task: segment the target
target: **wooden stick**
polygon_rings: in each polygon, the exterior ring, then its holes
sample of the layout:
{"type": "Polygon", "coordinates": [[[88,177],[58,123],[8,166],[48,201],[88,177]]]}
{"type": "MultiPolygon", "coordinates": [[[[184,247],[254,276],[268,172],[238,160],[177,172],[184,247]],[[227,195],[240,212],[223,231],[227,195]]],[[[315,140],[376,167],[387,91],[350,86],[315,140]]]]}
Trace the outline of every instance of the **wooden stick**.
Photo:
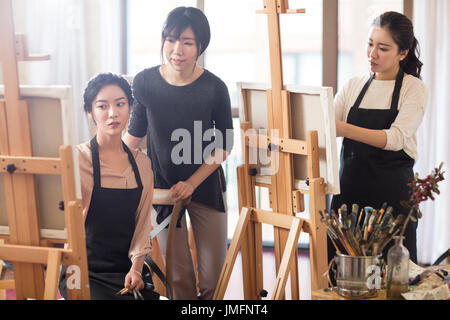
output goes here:
{"type": "Polygon", "coordinates": [[[239,248],[244,238],[245,231],[250,220],[251,212],[249,208],[244,207],[241,211],[240,215],[233,237],[231,241],[223,267],[220,275],[218,284],[217,284],[213,298],[215,300],[222,300],[225,294],[226,288],[230,278],[232,271],[232,267],[236,259],[239,248]]]}
{"type": "Polygon", "coordinates": [[[277,276],[276,282],[273,294],[273,299],[281,299],[284,294],[284,290],[287,278],[287,272],[292,264],[291,256],[296,255],[298,238],[300,234],[302,221],[301,219],[294,219],[292,225],[290,229],[289,235],[283,255],[283,257],[280,266],[279,272],[277,276]]]}
{"type": "Polygon", "coordinates": [[[58,288],[59,280],[59,274],[61,262],[61,251],[57,250],[49,250],[48,257],[45,285],[44,298],[46,300],[55,300],[57,297],[58,288]]]}

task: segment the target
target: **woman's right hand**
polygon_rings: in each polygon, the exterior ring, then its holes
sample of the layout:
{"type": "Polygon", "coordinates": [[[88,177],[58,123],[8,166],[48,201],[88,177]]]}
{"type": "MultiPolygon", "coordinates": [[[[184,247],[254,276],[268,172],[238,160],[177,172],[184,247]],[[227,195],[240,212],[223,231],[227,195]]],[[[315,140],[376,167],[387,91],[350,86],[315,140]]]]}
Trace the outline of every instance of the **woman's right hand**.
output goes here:
{"type": "Polygon", "coordinates": [[[131,292],[135,288],[138,290],[142,290],[144,287],[144,283],[142,279],[142,277],[140,273],[134,270],[130,270],[127,274],[125,278],[124,285],[124,287],[128,289],[128,290],[122,293],[123,294],[131,292]]]}
{"type": "Polygon", "coordinates": [[[194,189],[192,185],[187,181],[180,181],[174,185],[170,188],[171,192],[171,195],[175,203],[176,202],[186,199],[191,196],[194,191],[194,189]]]}

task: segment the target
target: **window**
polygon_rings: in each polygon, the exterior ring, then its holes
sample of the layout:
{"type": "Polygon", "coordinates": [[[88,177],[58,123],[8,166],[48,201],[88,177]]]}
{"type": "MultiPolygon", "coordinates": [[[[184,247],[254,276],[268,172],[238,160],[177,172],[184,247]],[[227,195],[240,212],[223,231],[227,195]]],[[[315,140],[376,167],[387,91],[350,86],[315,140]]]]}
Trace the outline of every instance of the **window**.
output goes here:
{"type": "Polygon", "coordinates": [[[342,88],[346,81],[354,76],[361,75],[369,71],[369,68],[366,55],[366,47],[368,32],[371,24],[374,18],[386,11],[392,11],[403,12],[403,0],[339,0],[338,7],[338,44],[339,48],[338,61],[338,89],[342,88]]]}
{"type": "MultiPolygon", "coordinates": [[[[219,2],[211,0],[205,0],[205,6],[204,11],[211,25],[211,41],[205,56],[205,67],[221,78],[227,85],[230,92],[232,107],[237,108],[237,101],[236,82],[270,82],[270,64],[267,21],[267,16],[263,14],[257,14],[255,10],[262,9],[263,0],[229,0],[225,2],[219,2]]],[[[306,8],[307,14],[286,14],[280,16],[281,41],[283,56],[283,66],[284,82],[306,85],[321,85],[322,56],[321,52],[322,26],[322,0],[304,0],[302,1],[290,1],[290,8],[306,8]]]]}
{"type": "Polygon", "coordinates": [[[179,6],[196,6],[196,0],[167,0],[163,1],[157,0],[127,0],[127,19],[128,23],[127,30],[127,74],[133,75],[146,68],[157,65],[161,63],[160,53],[161,43],[161,33],[163,24],[169,12],[173,9],[179,6]]]}
{"type": "MultiPolygon", "coordinates": [[[[204,11],[211,25],[211,41],[204,58],[204,66],[223,80],[226,84],[230,93],[232,108],[238,108],[238,93],[236,89],[236,82],[263,82],[270,83],[270,63],[267,18],[266,14],[257,14],[255,10],[262,9],[263,0],[229,0],[225,2],[220,2],[212,0],[205,0],[205,6],[204,11]]],[[[320,86],[322,82],[322,1],[318,0],[289,1],[290,8],[306,8],[306,14],[286,14],[280,16],[281,41],[283,57],[283,75],[285,84],[315,85],[320,86]]],[[[233,235],[238,218],[238,189],[236,177],[236,168],[243,163],[240,136],[240,126],[239,121],[236,117],[234,121],[235,135],[235,144],[233,150],[224,165],[227,178],[228,228],[229,239],[233,235]]],[[[269,209],[268,192],[267,188],[257,188],[256,197],[261,208],[269,209]]],[[[268,244],[273,243],[273,228],[263,225],[263,243],[268,244]]],[[[305,234],[300,237],[300,242],[308,241],[308,236],[305,234]]]]}

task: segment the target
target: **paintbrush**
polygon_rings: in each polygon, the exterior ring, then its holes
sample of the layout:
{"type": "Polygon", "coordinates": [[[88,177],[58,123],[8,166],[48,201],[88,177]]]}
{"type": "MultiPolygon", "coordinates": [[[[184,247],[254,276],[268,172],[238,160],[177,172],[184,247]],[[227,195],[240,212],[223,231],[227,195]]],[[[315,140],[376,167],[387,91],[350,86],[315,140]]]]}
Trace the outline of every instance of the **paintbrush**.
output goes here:
{"type": "Polygon", "coordinates": [[[360,226],[357,226],[355,234],[355,238],[358,242],[359,243],[363,238],[363,234],[362,236],[361,229],[358,227],[360,226]]]}
{"type": "Polygon", "coordinates": [[[364,207],[365,215],[364,221],[362,226],[362,230],[364,230],[367,225],[373,209],[372,207],[364,207]]]}
{"type": "Polygon", "coordinates": [[[392,239],[400,230],[398,229],[390,236],[386,237],[386,238],[383,242],[383,243],[379,249],[378,252],[382,252],[385,247],[392,239]]]}
{"type": "Polygon", "coordinates": [[[397,217],[389,226],[389,224],[385,227],[384,228],[388,229],[389,227],[389,230],[383,241],[379,241],[382,243],[380,246],[379,252],[382,252],[383,249],[400,230],[400,226],[404,223],[405,217],[403,214],[401,214],[397,216],[397,217]]]}
{"type": "Polygon", "coordinates": [[[387,229],[385,229],[383,230],[380,225],[377,225],[375,228],[374,232],[371,235],[368,242],[368,246],[369,250],[370,248],[372,249],[372,253],[375,255],[380,242],[382,242],[388,233],[387,234],[387,229]]]}
{"type": "Polygon", "coordinates": [[[372,210],[372,213],[370,214],[370,218],[369,218],[367,223],[364,228],[364,237],[363,237],[366,242],[368,239],[369,227],[373,222],[375,218],[376,212],[376,210],[372,210]]]}
{"type": "MultiPolygon", "coordinates": [[[[331,218],[329,219],[322,215],[322,219],[321,220],[327,227],[327,232],[330,232],[334,237],[336,240],[338,237],[338,236],[335,231],[333,226],[332,223],[333,220],[331,218]]],[[[321,214],[321,212],[318,213],[321,214]]]]}
{"type": "Polygon", "coordinates": [[[347,207],[344,203],[341,207],[341,212],[343,221],[342,226],[340,229],[344,237],[344,238],[349,246],[356,255],[360,255],[359,245],[355,239],[353,234],[350,230],[350,226],[349,219],[347,218],[352,218],[347,213],[347,207]]]}
{"type": "MultiPolygon", "coordinates": [[[[342,231],[342,227],[338,219],[332,219],[332,225],[338,236],[338,238],[341,243],[344,247],[349,255],[357,256],[355,252],[348,242],[348,241],[342,231]]],[[[331,212],[333,216],[334,211],[332,210],[331,212]]]]}
{"type": "Polygon", "coordinates": [[[380,209],[380,213],[377,219],[377,223],[375,225],[374,230],[369,239],[369,243],[377,242],[380,240],[379,237],[381,230],[382,229],[391,221],[393,208],[390,205],[385,212],[383,207],[385,207],[386,203],[384,203],[382,208],[380,209]],[[384,215],[381,220],[381,217],[383,214],[384,211],[385,213],[384,215]]]}
{"type": "Polygon", "coordinates": [[[361,253],[359,245],[354,236],[347,227],[346,229],[345,227],[344,231],[344,235],[345,234],[349,242],[349,243],[356,254],[359,256],[361,255],[361,253]]]}
{"type": "Polygon", "coordinates": [[[362,215],[364,211],[364,208],[361,208],[360,214],[357,222],[357,226],[359,226],[361,221],[362,215]]]}
{"type": "Polygon", "coordinates": [[[368,241],[368,247],[370,248],[375,240],[378,236],[379,232],[380,228],[379,230],[379,225],[377,225],[374,229],[374,230],[370,235],[368,241]]]}
{"type": "Polygon", "coordinates": [[[325,221],[326,224],[331,233],[334,235],[335,239],[337,239],[342,242],[341,238],[342,236],[340,233],[338,228],[339,222],[336,218],[336,216],[333,209],[332,209],[329,214],[327,219],[325,221]]]}
{"type": "Polygon", "coordinates": [[[357,217],[359,207],[358,204],[353,204],[352,207],[351,217],[350,230],[353,235],[355,233],[355,229],[357,217]]]}
{"type": "Polygon", "coordinates": [[[391,225],[391,227],[389,231],[389,234],[393,234],[395,228],[397,228],[403,224],[405,219],[405,216],[403,214],[399,214],[391,225]]]}
{"type": "Polygon", "coordinates": [[[383,244],[386,239],[388,235],[388,227],[383,227],[385,228],[381,228],[378,230],[378,234],[377,239],[375,239],[372,245],[373,250],[372,250],[376,256],[377,256],[379,247],[383,244]]]}
{"type": "Polygon", "coordinates": [[[372,255],[377,256],[378,254],[378,247],[379,245],[377,241],[376,243],[374,243],[372,251],[372,255]]]}
{"type": "Polygon", "coordinates": [[[374,226],[376,223],[377,219],[379,215],[379,210],[374,209],[371,216],[369,220],[368,227],[367,229],[369,234],[371,234],[374,230],[374,226]]]}
{"type": "Polygon", "coordinates": [[[361,230],[361,220],[364,210],[365,209],[361,208],[358,220],[356,224],[355,238],[359,241],[362,237],[361,230]]]}
{"type": "Polygon", "coordinates": [[[327,234],[331,241],[337,252],[337,253],[342,254],[342,251],[338,246],[334,240],[338,238],[334,238],[334,237],[328,228],[327,233],[327,234]]]}
{"type": "Polygon", "coordinates": [[[342,204],[341,208],[339,209],[341,209],[341,213],[342,225],[345,226],[346,226],[347,220],[347,206],[346,204],[342,204]]]}
{"type": "Polygon", "coordinates": [[[381,228],[385,227],[390,221],[393,218],[392,215],[393,208],[390,205],[386,210],[386,211],[380,223],[381,228]]]}
{"type": "Polygon", "coordinates": [[[338,253],[341,253],[342,251],[338,246],[333,239],[334,239],[338,240],[339,238],[334,229],[332,222],[333,221],[330,216],[330,215],[326,209],[325,210],[325,216],[321,210],[319,210],[319,213],[321,217],[321,221],[327,226],[327,234],[329,237],[333,245],[336,249],[338,253]]]}
{"type": "Polygon", "coordinates": [[[386,210],[387,204],[385,201],[382,205],[381,209],[380,210],[378,218],[376,223],[379,224],[386,210]]]}
{"type": "Polygon", "coordinates": [[[335,211],[333,210],[335,209],[331,209],[330,211],[330,215],[331,219],[336,220],[334,221],[339,221],[339,217],[337,216],[335,211]]]}
{"type": "Polygon", "coordinates": [[[116,295],[118,295],[125,294],[129,292],[129,289],[125,287],[124,288],[117,292],[116,295]]]}
{"type": "Polygon", "coordinates": [[[363,255],[366,255],[367,245],[367,226],[369,222],[369,220],[372,214],[373,208],[371,207],[364,207],[365,215],[364,221],[361,228],[361,237],[359,242],[361,251],[362,251],[363,255]]]}
{"type": "Polygon", "coordinates": [[[328,217],[327,211],[325,208],[325,216],[321,210],[319,210],[319,214],[321,218],[320,217],[320,221],[326,225],[328,228],[327,215],[328,217]]]}

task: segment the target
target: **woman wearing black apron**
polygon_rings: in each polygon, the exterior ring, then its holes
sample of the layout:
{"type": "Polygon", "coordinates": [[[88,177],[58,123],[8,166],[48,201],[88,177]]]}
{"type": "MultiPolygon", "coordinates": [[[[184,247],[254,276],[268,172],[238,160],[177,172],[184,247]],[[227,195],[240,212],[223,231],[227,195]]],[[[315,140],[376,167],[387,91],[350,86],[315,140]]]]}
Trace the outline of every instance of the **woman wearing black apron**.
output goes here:
{"type": "MultiPolygon", "coordinates": [[[[367,53],[371,68],[371,75],[351,79],[336,96],[335,103],[337,136],[344,137],[341,151],[340,168],[340,183],[341,193],[333,197],[331,207],[336,211],[344,203],[350,208],[355,202],[361,208],[367,206],[379,209],[385,201],[393,208],[393,215],[408,214],[408,210],[399,203],[410,198],[408,183],[413,176],[413,166],[417,158],[416,131],[422,120],[425,109],[426,97],[426,89],[420,78],[421,63],[416,56],[417,39],[415,39],[411,22],[406,16],[395,12],[386,12],[375,19],[369,33],[367,53]]],[[[417,222],[410,221],[406,229],[404,245],[408,248],[411,260],[417,263],[416,237],[417,222]]],[[[335,248],[328,242],[328,257],[330,261],[335,254],[335,248]]],[[[383,250],[385,254],[392,243],[383,250]]]]}
{"type": "MultiPolygon", "coordinates": [[[[142,277],[144,260],[150,250],[150,212],[153,189],[150,162],[145,154],[130,150],[121,139],[121,134],[127,123],[132,101],[131,89],[127,81],[119,76],[108,73],[98,75],[89,82],[84,94],[85,110],[97,125],[97,134],[90,142],[77,146],[79,158],[83,207],[85,215],[85,229],[91,299],[95,300],[118,299],[135,299],[133,289],[137,290],[144,299],[158,299],[159,295],[152,290],[151,278],[142,277]],[[125,287],[128,294],[116,294],[125,287]],[[144,178],[148,181],[147,185],[143,185],[144,178]]],[[[60,290],[63,297],[67,298],[65,275],[65,270],[61,272],[60,290]]]]}

